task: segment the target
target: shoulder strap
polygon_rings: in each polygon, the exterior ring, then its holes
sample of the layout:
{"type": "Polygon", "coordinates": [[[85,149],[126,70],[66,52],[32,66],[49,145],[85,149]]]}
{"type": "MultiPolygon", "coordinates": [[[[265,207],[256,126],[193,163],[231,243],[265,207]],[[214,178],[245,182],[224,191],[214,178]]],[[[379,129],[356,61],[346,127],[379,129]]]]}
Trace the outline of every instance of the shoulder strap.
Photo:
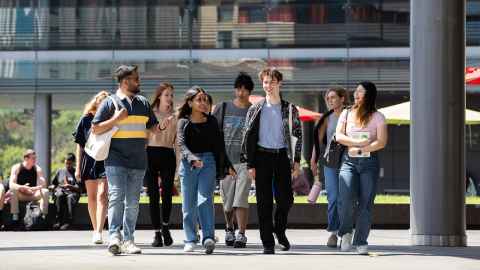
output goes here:
{"type": "Polygon", "coordinates": [[[289,103],[289,128],[290,136],[292,136],[293,122],[292,109],[292,105],[293,104],[289,103]]]}
{"type": "Polygon", "coordinates": [[[348,116],[350,109],[348,108],[347,107],[346,116],[344,128],[344,133],[346,136],[346,130],[348,123],[348,116]]]}
{"type": "Polygon", "coordinates": [[[221,119],[221,132],[223,133],[224,124],[224,120],[227,103],[226,102],[222,102],[222,106],[221,119]]]}
{"type": "Polygon", "coordinates": [[[119,106],[117,102],[113,96],[114,95],[111,95],[107,97],[110,98],[112,101],[114,105],[116,111],[119,111],[120,110],[119,106]]]}

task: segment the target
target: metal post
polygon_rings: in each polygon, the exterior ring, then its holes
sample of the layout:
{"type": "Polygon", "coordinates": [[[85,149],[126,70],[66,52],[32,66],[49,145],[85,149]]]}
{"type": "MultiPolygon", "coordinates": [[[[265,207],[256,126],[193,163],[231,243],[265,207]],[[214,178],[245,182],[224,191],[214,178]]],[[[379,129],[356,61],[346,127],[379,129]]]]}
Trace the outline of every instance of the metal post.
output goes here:
{"type": "Polygon", "coordinates": [[[411,44],[411,109],[410,178],[411,204],[410,215],[411,237],[412,245],[445,246],[466,246],[465,197],[465,87],[464,79],[465,61],[465,0],[411,0],[411,44]]]}
{"type": "Polygon", "coordinates": [[[51,94],[35,94],[34,101],[34,129],[35,137],[34,146],[37,156],[38,164],[42,169],[47,182],[50,178],[51,148],[51,94]]]}

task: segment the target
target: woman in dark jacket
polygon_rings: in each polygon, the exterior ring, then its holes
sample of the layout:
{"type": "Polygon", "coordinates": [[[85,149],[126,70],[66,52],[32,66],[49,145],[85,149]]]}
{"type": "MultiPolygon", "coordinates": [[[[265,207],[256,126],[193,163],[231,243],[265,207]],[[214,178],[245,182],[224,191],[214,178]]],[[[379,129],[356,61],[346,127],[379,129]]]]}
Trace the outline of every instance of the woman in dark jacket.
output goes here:
{"type": "Polygon", "coordinates": [[[181,155],[181,160],[179,170],[182,192],[182,198],[183,226],[186,236],[184,251],[189,252],[194,251],[197,240],[195,227],[197,222],[197,214],[201,225],[203,238],[202,243],[207,254],[211,254],[215,248],[214,231],[214,217],[213,196],[216,180],[224,177],[228,174],[235,175],[235,172],[225,153],[224,139],[219,129],[217,121],[213,116],[208,115],[208,98],[206,92],[198,86],[194,86],[185,93],[184,103],[179,110],[177,129],[177,140],[181,155]]]}

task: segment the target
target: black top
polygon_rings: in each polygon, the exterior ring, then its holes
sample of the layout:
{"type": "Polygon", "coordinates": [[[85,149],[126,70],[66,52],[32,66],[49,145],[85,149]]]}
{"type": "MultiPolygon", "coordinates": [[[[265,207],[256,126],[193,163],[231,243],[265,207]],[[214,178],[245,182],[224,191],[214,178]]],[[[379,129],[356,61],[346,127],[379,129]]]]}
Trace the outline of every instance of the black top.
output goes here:
{"type": "MultiPolygon", "coordinates": [[[[85,181],[86,180],[105,178],[104,161],[96,161],[85,152],[83,154],[80,158],[81,158],[80,166],[81,176],[81,180],[85,181]]],[[[82,149],[84,148],[89,136],[93,118],[94,117],[91,113],[83,116],[80,120],[74,133],[73,134],[75,143],[79,144],[82,149]]]]}
{"type": "Polygon", "coordinates": [[[82,116],[82,117],[77,125],[77,127],[74,133],[71,134],[74,136],[74,141],[82,147],[80,148],[84,148],[89,136],[93,118],[94,117],[93,115],[89,113],[89,114],[82,116]]]}
{"type": "Polygon", "coordinates": [[[215,142],[212,138],[216,138],[218,131],[217,133],[218,126],[214,125],[213,126],[213,122],[208,122],[203,123],[192,123],[186,128],[185,133],[186,144],[190,151],[194,153],[198,153],[215,152],[215,142]]]}
{"type": "Polygon", "coordinates": [[[17,177],[17,184],[20,185],[24,185],[28,183],[30,187],[38,186],[37,185],[37,170],[36,166],[34,166],[30,169],[25,168],[21,162],[20,164],[20,168],[17,177]]]}
{"type": "Polygon", "coordinates": [[[223,179],[228,172],[228,169],[232,167],[231,163],[226,155],[224,139],[218,125],[216,118],[210,115],[207,116],[207,121],[203,123],[193,123],[187,118],[180,118],[177,125],[177,142],[181,152],[181,157],[188,160],[191,163],[197,160],[202,160],[194,154],[199,153],[213,152],[216,163],[217,175],[217,179],[223,179]]]}

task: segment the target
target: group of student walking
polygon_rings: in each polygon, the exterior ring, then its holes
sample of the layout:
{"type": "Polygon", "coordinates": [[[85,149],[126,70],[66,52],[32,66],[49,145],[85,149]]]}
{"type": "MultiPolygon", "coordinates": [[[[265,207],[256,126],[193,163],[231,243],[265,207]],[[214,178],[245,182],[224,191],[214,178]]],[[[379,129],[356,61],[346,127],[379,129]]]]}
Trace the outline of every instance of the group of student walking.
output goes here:
{"type": "MultiPolygon", "coordinates": [[[[297,107],[281,98],[282,73],[275,69],[266,68],[258,74],[266,97],[256,104],[250,104],[249,97],[254,88],[253,80],[247,73],[240,73],[234,83],[234,100],[217,104],[212,111],[212,98],[202,87],[195,86],[186,91],[182,104],[176,110],[173,101],[174,85],[162,82],[157,88],[150,102],[139,94],[140,79],[137,67],[122,65],[114,72],[120,86],[114,95],[101,90],[88,104],[74,134],[77,146],[77,177],[86,183],[88,198],[88,209],[93,228],[93,244],[103,244],[102,231],[107,214],[109,224],[108,251],[113,255],[142,253],[134,241],[135,226],[138,214],[140,193],[144,182],[148,189],[150,214],[155,233],[152,247],[170,246],[173,242],[169,229],[175,173],[178,173],[181,182],[184,243],[184,252],[196,251],[199,241],[207,254],[212,254],[216,245],[213,195],[217,180],[220,180],[220,191],[223,202],[226,225],[225,244],[237,248],[244,248],[247,242],[246,231],[248,220],[248,197],[251,184],[255,182],[260,235],[265,254],[275,254],[275,238],[285,252],[291,248],[286,233],[288,213],[293,203],[292,178],[299,174],[302,142],[302,130],[297,107]],[[85,153],[84,148],[90,133],[101,134],[115,126],[118,130],[113,135],[108,156],[105,161],[96,161],[85,153]],[[235,220],[239,230],[235,235],[235,220]],[[274,198],[277,206],[274,213],[274,198]]],[[[355,92],[355,104],[347,111],[348,98],[344,89],[334,88],[327,91],[326,100],[330,110],[318,123],[317,147],[323,140],[327,143],[334,138],[349,149],[343,155],[340,168],[324,168],[328,200],[328,230],[332,233],[327,246],[336,247],[340,236],[342,250],[348,251],[352,246],[353,206],[358,201],[355,237],[353,243],[362,254],[367,252],[367,241],[379,168],[377,152],[386,145],[386,129],[384,117],[375,109],[376,88],[372,82],[361,82],[355,92]],[[367,139],[355,138],[355,132],[368,132],[367,139]]],[[[316,147],[311,164],[316,174],[321,149],[316,147]]]]}

